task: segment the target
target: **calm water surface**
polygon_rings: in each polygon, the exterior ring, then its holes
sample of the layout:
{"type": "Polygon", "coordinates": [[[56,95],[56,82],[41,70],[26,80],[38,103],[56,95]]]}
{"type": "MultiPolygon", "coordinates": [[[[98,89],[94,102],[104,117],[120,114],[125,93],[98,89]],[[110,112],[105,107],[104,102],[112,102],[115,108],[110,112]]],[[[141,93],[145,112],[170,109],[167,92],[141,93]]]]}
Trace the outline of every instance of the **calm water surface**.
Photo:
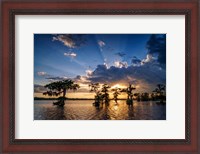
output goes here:
{"type": "Polygon", "coordinates": [[[53,101],[51,100],[35,100],[34,103],[34,120],[166,120],[166,105],[160,105],[155,102],[150,101],[146,102],[134,102],[132,107],[127,105],[125,100],[119,100],[117,104],[113,101],[111,100],[109,106],[105,106],[105,105],[99,108],[97,108],[91,104],[95,101],[91,100],[67,100],[66,99],[64,108],[52,105],[53,101]]]}

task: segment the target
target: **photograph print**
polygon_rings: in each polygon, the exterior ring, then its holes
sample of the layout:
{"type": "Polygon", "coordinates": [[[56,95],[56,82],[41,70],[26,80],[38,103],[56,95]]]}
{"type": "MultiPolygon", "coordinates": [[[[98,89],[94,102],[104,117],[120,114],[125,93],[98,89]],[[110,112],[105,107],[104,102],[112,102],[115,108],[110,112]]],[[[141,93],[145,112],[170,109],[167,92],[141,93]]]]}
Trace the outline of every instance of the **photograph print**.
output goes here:
{"type": "Polygon", "coordinates": [[[166,120],[166,43],[166,34],[34,34],[34,111],[34,120],[166,120]]]}

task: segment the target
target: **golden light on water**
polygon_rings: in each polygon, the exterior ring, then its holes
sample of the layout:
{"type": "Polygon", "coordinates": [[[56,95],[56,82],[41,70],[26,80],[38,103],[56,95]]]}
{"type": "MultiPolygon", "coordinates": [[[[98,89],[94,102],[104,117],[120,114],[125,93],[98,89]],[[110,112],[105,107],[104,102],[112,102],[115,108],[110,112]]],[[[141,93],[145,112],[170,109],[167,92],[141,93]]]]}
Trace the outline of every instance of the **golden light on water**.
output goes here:
{"type": "Polygon", "coordinates": [[[118,105],[114,105],[113,109],[114,107],[114,110],[118,110],[118,105]]]}
{"type": "Polygon", "coordinates": [[[140,85],[136,85],[135,87],[136,89],[140,88],[140,85]]]}

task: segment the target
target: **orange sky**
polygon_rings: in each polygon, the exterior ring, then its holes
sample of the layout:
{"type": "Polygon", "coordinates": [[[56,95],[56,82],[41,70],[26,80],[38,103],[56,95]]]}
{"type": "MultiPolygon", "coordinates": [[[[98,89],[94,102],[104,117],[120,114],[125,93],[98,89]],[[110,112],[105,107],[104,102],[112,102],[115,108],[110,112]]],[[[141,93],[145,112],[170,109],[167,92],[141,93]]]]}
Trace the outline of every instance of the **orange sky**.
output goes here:
{"type": "MultiPolygon", "coordinates": [[[[79,91],[75,92],[68,91],[68,94],[67,92],[66,97],[71,98],[94,98],[95,94],[94,92],[89,92],[90,90],[88,86],[83,86],[82,84],[82,89],[84,89],[84,92],[81,92],[81,87],[79,91]],[[86,89],[87,87],[87,91],[86,89]]],[[[46,96],[45,96],[41,93],[34,93],[34,97],[39,97],[50,98],[52,97],[46,96]]],[[[119,84],[117,84],[113,86],[112,85],[111,89],[118,87],[119,88],[125,88],[127,87],[119,84]]],[[[122,93],[122,94],[117,97],[119,98],[126,98],[126,94],[124,93],[122,93]]],[[[113,95],[111,91],[109,94],[110,98],[113,98],[113,95]]]]}

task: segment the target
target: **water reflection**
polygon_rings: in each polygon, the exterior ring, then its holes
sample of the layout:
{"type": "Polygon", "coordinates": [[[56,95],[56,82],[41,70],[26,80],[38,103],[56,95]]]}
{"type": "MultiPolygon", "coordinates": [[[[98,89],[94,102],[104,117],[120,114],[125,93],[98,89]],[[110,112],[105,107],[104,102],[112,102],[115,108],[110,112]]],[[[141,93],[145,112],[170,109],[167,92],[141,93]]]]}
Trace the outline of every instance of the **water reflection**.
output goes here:
{"type": "Polygon", "coordinates": [[[165,120],[166,118],[166,105],[159,105],[154,102],[148,101],[150,102],[134,102],[133,105],[127,105],[125,100],[120,100],[116,103],[115,101],[110,101],[110,104],[108,105],[103,104],[98,107],[93,106],[92,104],[93,100],[75,100],[77,101],[68,100],[64,103],[66,103],[64,107],[60,107],[52,105],[52,101],[45,101],[47,100],[39,101],[38,100],[34,102],[34,119],[37,120],[165,120]]]}
{"type": "Polygon", "coordinates": [[[134,112],[135,112],[134,109],[133,105],[129,105],[127,106],[128,108],[128,119],[132,117],[135,117],[134,112]]]}

